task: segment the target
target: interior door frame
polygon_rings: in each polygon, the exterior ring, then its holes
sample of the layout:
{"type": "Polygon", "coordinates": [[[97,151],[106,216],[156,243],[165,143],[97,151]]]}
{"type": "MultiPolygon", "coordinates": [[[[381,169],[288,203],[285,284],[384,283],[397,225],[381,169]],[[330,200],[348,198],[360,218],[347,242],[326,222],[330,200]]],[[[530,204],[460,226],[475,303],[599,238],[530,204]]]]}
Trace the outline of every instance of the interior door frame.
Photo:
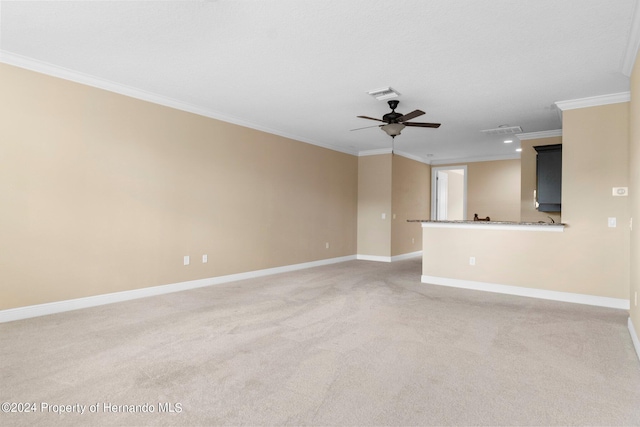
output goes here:
{"type": "Polygon", "coordinates": [[[467,180],[468,174],[467,165],[452,165],[448,166],[432,166],[431,171],[431,220],[437,220],[438,190],[437,181],[438,171],[461,169],[464,171],[463,182],[463,219],[467,220],[467,180]]]}

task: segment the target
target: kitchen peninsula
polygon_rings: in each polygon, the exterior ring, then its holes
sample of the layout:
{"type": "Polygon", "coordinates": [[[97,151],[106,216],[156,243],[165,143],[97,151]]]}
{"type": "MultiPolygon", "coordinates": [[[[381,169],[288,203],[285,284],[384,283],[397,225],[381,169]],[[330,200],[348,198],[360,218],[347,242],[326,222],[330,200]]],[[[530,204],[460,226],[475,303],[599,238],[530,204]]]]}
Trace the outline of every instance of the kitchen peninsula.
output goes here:
{"type": "Polygon", "coordinates": [[[578,250],[571,244],[573,228],[563,223],[492,221],[454,221],[408,220],[408,222],[421,223],[423,230],[423,253],[421,282],[426,284],[447,286],[594,305],[621,308],[628,307],[628,301],[596,294],[596,290],[587,295],[580,287],[586,282],[581,280],[584,269],[583,258],[578,250]]]}

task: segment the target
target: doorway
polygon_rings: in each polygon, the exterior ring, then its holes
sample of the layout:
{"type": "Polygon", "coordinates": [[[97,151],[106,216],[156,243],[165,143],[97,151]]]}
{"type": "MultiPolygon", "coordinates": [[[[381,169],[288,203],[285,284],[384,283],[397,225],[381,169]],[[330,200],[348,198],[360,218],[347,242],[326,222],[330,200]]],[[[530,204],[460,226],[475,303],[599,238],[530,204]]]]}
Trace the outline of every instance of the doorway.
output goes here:
{"type": "Polygon", "coordinates": [[[467,165],[456,166],[432,167],[431,218],[434,220],[465,220],[467,216],[467,165]]]}

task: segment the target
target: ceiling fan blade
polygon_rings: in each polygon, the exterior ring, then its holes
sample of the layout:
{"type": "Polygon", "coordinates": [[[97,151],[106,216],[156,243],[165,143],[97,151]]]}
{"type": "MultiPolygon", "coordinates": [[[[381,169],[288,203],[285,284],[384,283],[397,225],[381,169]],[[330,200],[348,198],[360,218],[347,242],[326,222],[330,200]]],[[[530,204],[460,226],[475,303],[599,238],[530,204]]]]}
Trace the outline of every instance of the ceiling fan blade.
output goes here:
{"type": "Polygon", "coordinates": [[[404,115],[398,118],[397,121],[401,122],[413,119],[413,118],[418,117],[425,114],[426,113],[420,110],[414,110],[414,111],[404,115]]]}
{"type": "Polygon", "coordinates": [[[406,122],[402,123],[406,126],[413,127],[421,127],[434,128],[438,128],[442,125],[439,123],[430,123],[412,122],[406,122]]]}
{"type": "Polygon", "coordinates": [[[383,120],[379,119],[366,116],[357,116],[358,118],[362,118],[366,119],[379,121],[384,122],[383,120]]]}
{"type": "Polygon", "coordinates": [[[359,130],[366,129],[370,128],[384,126],[382,125],[374,125],[372,126],[362,127],[360,128],[350,129],[350,131],[354,131],[359,130]]]}

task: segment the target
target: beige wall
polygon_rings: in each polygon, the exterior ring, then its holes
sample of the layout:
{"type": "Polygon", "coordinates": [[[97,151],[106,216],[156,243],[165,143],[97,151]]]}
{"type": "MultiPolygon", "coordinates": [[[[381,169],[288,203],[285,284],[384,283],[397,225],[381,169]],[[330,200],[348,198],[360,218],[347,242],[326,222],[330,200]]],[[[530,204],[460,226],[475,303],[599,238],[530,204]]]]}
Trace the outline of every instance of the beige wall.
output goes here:
{"type": "Polygon", "coordinates": [[[489,216],[492,221],[520,221],[520,189],[521,171],[519,158],[512,160],[505,160],[469,163],[467,183],[468,188],[467,209],[467,219],[472,220],[475,212],[481,217],[489,216]]]}
{"type": "Polygon", "coordinates": [[[528,140],[521,141],[521,190],[520,221],[525,222],[535,222],[542,221],[549,222],[551,217],[556,222],[561,222],[561,213],[556,213],[540,212],[536,209],[534,201],[534,192],[537,187],[536,159],[537,153],[533,147],[537,146],[558,144],[562,144],[562,137],[545,138],[528,140]]]}
{"type": "Polygon", "coordinates": [[[407,219],[429,219],[430,213],[431,169],[429,165],[397,155],[393,155],[392,184],[392,202],[391,255],[393,256],[422,251],[422,231],[419,223],[408,223],[407,219]]]}
{"type": "Polygon", "coordinates": [[[629,215],[628,198],[611,196],[612,186],[628,186],[628,145],[629,103],[616,104],[567,111],[563,112],[563,204],[562,221],[568,225],[563,234],[525,231],[509,231],[424,229],[423,275],[535,288],[623,299],[629,299],[629,215]],[[607,217],[617,217],[618,228],[607,228],[607,217]],[[469,256],[476,256],[476,267],[469,266],[469,256]]]}
{"type": "Polygon", "coordinates": [[[391,224],[392,202],[392,154],[364,156],[358,158],[358,183],[357,206],[357,254],[378,257],[391,257],[391,224]],[[386,215],[384,220],[382,214],[386,215]]]}
{"type": "Polygon", "coordinates": [[[356,254],[357,188],[357,157],[337,152],[5,65],[0,63],[0,118],[0,201],[0,309],[4,309],[217,276],[356,254]],[[191,265],[183,266],[183,255],[191,255],[191,265]],[[201,255],[207,254],[209,261],[203,265],[201,255]]]}
{"type": "Polygon", "coordinates": [[[429,276],[504,285],[614,297],[620,297],[621,293],[611,293],[589,280],[584,268],[577,269],[572,265],[571,272],[576,273],[574,277],[568,278],[563,263],[569,263],[564,251],[576,252],[562,233],[547,232],[463,229],[424,228],[423,233],[423,274],[429,276]],[[475,257],[477,263],[473,266],[469,265],[469,257],[475,257]]]}
{"type": "Polygon", "coordinates": [[[612,187],[629,186],[629,102],[603,106],[563,111],[563,173],[562,196],[562,222],[569,224],[566,237],[573,240],[575,253],[568,259],[572,267],[589,273],[589,279],[628,299],[629,295],[629,197],[612,197],[612,187]],[[609,217],[617,218],[617,228],[609,228],[607,222],[609,217]]]}
{"type": "Polygon", "coordinates": [[[640,196],[638,193],[640,190],[640,61],[637,56],[631,79],[630,125],[629,129],[630,131],[630,204],[631,216],[634,221],[633,228],[630,234],[630,289],[631,307],[630,316],[637,334],[640,334],[640,308],[636,303],[636,294],[639,299],[640,297],[640,196]]]}
{"type": "Polygon", "coordinates": [[[437,167],[467,166],[467,220],[473,220],[475,212],[482,218],[489,216],[492,221],[520,221],[520,193],[521,171],[519,159],[479,162],[459,163],[448,165],[438,165],[437,167]]]}

